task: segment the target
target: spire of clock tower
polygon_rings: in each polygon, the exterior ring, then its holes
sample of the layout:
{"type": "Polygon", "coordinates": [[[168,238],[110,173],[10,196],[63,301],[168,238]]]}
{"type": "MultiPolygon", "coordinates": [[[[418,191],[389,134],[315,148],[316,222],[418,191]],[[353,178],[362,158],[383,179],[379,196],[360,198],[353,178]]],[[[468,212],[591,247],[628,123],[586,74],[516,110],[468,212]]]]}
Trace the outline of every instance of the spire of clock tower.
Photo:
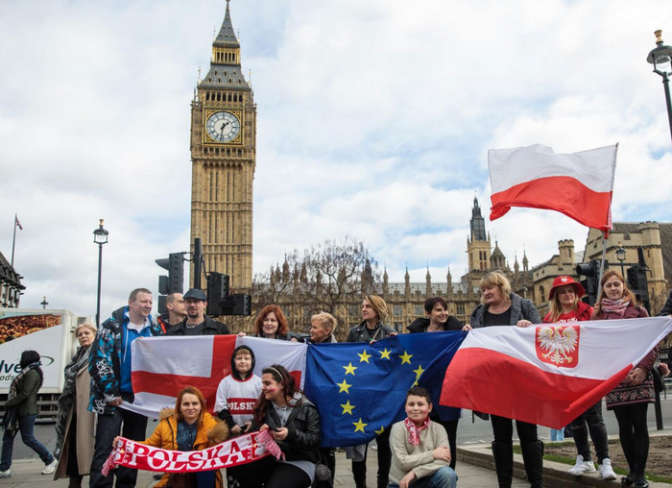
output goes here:
{"type": "Polygon", "coordinates": [[[249,85],[244,76],[241,70],[241,63],[240,44],[235,34],[231,18],[230,11],[229,0],[227,0],[225,16],[219,32],[212,45],[212,52],[210,68],[207,74],[199,84],[198,88],[223,88],[239,90],[245,90],[249,89],[249,85]]]}
{"type": "Polygon", "coordinates": [[[229,4],[230,0],[226,0],[226,8],[225,17],[218,34],[213,44],[214,46],[239,48],[240,45],[234,31],[230,14],[230,8],[229,4]]]}

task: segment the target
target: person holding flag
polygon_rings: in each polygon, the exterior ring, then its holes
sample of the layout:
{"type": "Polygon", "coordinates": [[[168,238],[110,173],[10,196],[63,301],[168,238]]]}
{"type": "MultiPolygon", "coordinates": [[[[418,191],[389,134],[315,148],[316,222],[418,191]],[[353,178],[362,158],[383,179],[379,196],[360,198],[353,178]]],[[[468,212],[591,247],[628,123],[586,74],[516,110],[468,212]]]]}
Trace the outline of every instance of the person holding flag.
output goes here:
{"type": "MultiPolygon", "coordinates": [[[[484,276],[480,283],[481,295],[481,304],[472,312],[470,325],[474,328],[502,325],[515,325],[519,327],[526,327],[542,322],[539,314],[531,301],[512,292],[510,282],[501,272],[493,271],[484,276]]],[[[512,483],[513,469],[512,419],[491,415],[494,438],[492,446],[499,488],[510,488],[512,483]]],[[[526,422],[516,420],[516,427],[520,441],[526,473],[532,488],[542,488],[543,467],[543,443],[537,438],[537,426],[526,422]]]]}
{"type": "MultiPolygon", "coordinates": [[[[387,305],[383,298],[376,295],[365,295],[361,306],[362,322],[350,330],[346,342],[359,342],[370,343],[384,339],[396,333],[389,327],[383,323],[388,315],[387,305]]],[[[382,433],[376,436],[378,464],[377,483],[378,488],[386,488],[389,480],[389,472],[391,464],[391,454],[389,442],[389,429],[385,428],[382,433]]],[[[356,488],[366,488],[366,460],[368,443],[363,445],[352,446],[346,447],[346,454],[352,461],[352,470],[356,488]]]]}
{"type": "MultiPolygon", "coordinates": [[[[637,488],[645,488],[649,486],[645,478],[645,469],[649,447],[649,439],[647,423],[647,406],[655,400],[652,372],[657,355],[657,347],[653,348],[636,366],[632,368],[623,381],[606,396],[607,410],[613,410],[618,421],[620,442],[629,467],[629,474],[622,479],[622,486],[633,486],[637,488]]],[[[613,269],[606,272],[599,283],[601,287],[594,315],[595,320],[623,319],[648,317],[647,311],[637,303],[635,296],[628,288],[621,274],[613,269]]]]}
{"type": "MultiPolygon", "coordinates": [[[[606,428],[602,417],[601,398],[599,401],[574,420],[568,427],[571,430],[577,451],[576,464],[568,471],[574,475],[579,476],[587,472],[594,472],[595,468],[591,457],[591,453],[587,438],[589,429],[596,451],[600,477],[606,480],[616,479],[608,452],[608,441],[606,428]]],[[[594,308],[579,299],[586,294],[582,285],[569,276],[559,276],[554,279],[549,295],[550,311],[543,319],[544,323],[568,322],[591,320],[594,308]]]]}
{"type": "MultiPolygon", "coordinates": [[[[471,330],[471,325],[464,325],[454,316],[448,314],[448,306],[446,301],[441,297],[436,296],[425,299],[424,307],[426,318],[416,318],[408,327],[409,333],[430,332],[435,332],[455,330],[462,330],[466,331],[471,330]]],[[[456,434],[461,411],[458,409],[437,405],[430,413],[430,418],[434,421],[442,425],[446,431],[448,437],[451,455],[450,468],[455,469],[456,463],[456,434]]]]}

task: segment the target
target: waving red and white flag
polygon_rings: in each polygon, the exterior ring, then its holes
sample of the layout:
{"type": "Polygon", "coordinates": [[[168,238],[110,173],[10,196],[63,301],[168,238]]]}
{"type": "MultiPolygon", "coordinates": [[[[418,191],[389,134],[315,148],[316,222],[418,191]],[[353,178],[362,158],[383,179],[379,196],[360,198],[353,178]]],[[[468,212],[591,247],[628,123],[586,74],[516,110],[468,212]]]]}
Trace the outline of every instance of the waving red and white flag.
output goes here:
{"type": "Polygon", "coordinates": [[[157,418],[161,409],[165,407],[174,407],[176,398],[180,390],[186,386],[195,386],[205,395],[209,412],[214,407],[216,391],[220,381],[231,372],[231,358],[235,347],[245,344],[251,348],[256,357],[254,373],[260,376],[263,368],[272,364],[280,364],[287,368],[301,386],[305,378],[306,356],[306,344],[287,341],[250,337],[239,337],[235,335],[216,335],[212,336],[166,336],[139,338],[132,343],[132,371],[131,376],[134,394],[134,403],[123,402],[122,407],[149,417],[157,418]]]}
{"type": "Polygon", "coordinates": [[[441,405],[466,408],[554,428],[562,428],[614,388],[672,329],[672,320],[668,317],[548,324],[524,328],[512,326],[499,326],[475,329],[465,339],[449,364],[445,374],[440,400],[441,405]]]}
{"type": "Polygon", "coordinates": [[[504,215],[513,207],[530,207],[543,209],[556,210],[589,227],[599,229],[606,234],[612,227],[610,210],[613,188],[618,144],[569,154],[555,154],[551,147],[540,145],[507,149],[493,149],[488,151],[488,160],[492,190],[491,201],[492,205],[490,219],[494,220],[504,215]]]}

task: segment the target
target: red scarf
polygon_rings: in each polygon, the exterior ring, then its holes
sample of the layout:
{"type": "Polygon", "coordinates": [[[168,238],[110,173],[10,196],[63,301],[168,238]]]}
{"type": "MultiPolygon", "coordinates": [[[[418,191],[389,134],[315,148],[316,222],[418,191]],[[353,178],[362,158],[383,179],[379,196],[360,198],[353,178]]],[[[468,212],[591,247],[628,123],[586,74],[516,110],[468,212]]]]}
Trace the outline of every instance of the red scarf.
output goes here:
{"type": "Polygon", "coordinates": [[[184,473],[204,471],[231,467],[255,461],[269,455],[284,459],[284,455],[266,429],[261,432],[253,432],[199,451],[179,451],[162,449],[119,437],[114,448],[106,461],[101,471],[104,476],[108,475],[110,471],[120,465],[130,468],[171,473],[184,473]]]}
{"type": "Polygon", "coordinates": [[[422,424],[423,425],[418,426],[410,419],[407,417],[404,421],[405,426],[408,434],[409,441],[411,445],[415,446],[419,445],[420,441],[419,435],[421,431],[428,428],[430,421],[428,416],[422,424]]]}

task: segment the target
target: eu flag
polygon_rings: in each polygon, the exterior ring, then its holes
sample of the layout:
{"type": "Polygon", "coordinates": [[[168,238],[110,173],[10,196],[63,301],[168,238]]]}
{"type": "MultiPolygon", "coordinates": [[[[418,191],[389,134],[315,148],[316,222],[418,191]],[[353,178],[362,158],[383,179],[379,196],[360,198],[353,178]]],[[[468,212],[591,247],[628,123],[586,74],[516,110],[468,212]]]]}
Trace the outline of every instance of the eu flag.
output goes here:
{"type": "Polygon", "coordinates": [[[360,343],[332,343],[313,345],[308,348],[304,392],[317,406],[321,419],[322,446],[327,447],[355,445],[365,443],[404,417],[404,405],[406,393],[411,386],[418,383],[432,390],[432,396],[438,398],[446,366],[467,334],[461,331],[396,335],[372,344],[360,343]],[[430,374],[431,384],[424,384],[424,373],[430,374]]]}

